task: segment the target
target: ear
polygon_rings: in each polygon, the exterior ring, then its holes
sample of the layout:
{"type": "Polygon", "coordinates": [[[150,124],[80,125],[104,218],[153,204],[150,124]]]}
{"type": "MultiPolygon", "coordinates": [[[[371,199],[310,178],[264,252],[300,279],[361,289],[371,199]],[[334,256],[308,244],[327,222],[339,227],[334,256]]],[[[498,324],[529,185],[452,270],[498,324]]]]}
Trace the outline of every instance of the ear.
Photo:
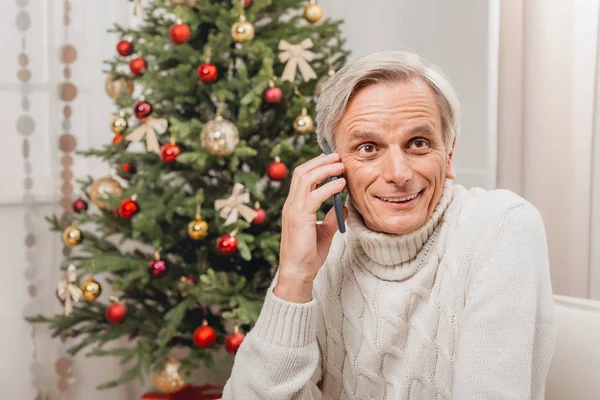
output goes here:
{"type": "Polygon", "coordinates": [[[453,163],[453,157],[456,140],[456,136],[453,140],[451,148],[448,154],[446,168],[446,178],[451,179],[455,179],[456,177],[455,170],[454,172],[452,161],[453,163]]]}

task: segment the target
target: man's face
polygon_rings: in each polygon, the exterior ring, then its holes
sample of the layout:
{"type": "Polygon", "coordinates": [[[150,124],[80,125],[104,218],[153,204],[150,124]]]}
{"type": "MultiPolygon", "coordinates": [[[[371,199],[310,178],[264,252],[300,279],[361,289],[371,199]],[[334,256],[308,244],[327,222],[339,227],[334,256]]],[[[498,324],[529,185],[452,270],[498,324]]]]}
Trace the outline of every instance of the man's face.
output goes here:
{"type": "Polygon", "coordinates": [[[402,234],[415,230],[424,224],[432,214],[442,195],[445,178],[454,179],[455,175],[452,166],[453,143],[450,153],[445,148],[441,118],[435,94],[423,80],[414,81],[373,84],[359,90],[351,100],[335,132],[337,149],[345,166],[345,174],[348,184],[348,189],[354,205],[363,218],[367,227],[373,231],[395,234],[402,234]]]}

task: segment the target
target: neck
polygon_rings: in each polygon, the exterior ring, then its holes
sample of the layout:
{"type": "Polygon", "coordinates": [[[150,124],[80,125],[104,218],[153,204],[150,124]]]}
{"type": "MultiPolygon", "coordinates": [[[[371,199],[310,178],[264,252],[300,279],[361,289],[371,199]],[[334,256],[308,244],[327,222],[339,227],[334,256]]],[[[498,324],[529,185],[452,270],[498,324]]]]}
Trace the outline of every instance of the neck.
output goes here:
{"type": "Polygon", "coordinates": [[[439,225],[451,200],[451,188],[452,184],[451,180],[446,180],[442,195],[430,218],[419,228],[411,232],[399,235],[376,232],[370,230],[365,226],[363,218],[348,200],[347,205],[349,210],[348,221],[348,228],[349,238],[361,264],[365,265],[372,273],[385,280],[396,280],[405,279],[413,274],[419,266],[409,263],[417,257],[439,225]]]}

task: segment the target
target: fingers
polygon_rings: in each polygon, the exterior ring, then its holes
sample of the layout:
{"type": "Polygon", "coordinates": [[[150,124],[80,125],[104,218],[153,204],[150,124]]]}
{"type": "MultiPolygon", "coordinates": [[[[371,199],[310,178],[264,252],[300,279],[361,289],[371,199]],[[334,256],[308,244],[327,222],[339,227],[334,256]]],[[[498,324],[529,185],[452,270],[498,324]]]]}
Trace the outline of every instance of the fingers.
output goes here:
{"type": "MultiPolygon", "coordinates": [[[[339,230],[338,226],[334,208],[331,208],[322,223],[317,225],[317,249],[320,255],[324,258],[326,258],[330,248],[332,240],[335,234],[339,230]]],[[[344,213],[345,220],[348,214],[348,210],[345,206],[343,207],[344,213]]]]}
{"type": "MultiPolygon", "coordinates": [[[[327,156],[323,154],[308,161],[299,166],[294,170],[291,183],[289,194],[288,196],[293,199],[296,195],[296,191],[298,187],[300,179],[314,170],[320,167],[330,164],[338,163],[340,161],[340,157],[338,153],[334,153],[327,156]]],[[[326,178],[323,178],[319,183],[326,178]]]]}
{"type": "Polygon", "coordinates": [[[310,211],[314,210],[316,212],[320,207],[322,203],[330,197],[337,193],[340,193],[344,188],[346,184],[346,180],[343,178],[339,178],[335,180],[327,183],[318,188],[312,191],[307,194],[305,199],[305,203],[307,207],[310,211]]]}

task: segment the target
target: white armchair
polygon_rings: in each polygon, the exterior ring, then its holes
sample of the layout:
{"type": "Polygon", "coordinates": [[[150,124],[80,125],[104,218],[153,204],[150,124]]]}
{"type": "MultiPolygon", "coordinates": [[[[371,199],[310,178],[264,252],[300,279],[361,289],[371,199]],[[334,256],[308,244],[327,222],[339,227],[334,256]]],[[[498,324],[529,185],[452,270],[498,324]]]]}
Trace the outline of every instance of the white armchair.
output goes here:
{"type": "Polygon", "coordinates": [[[557,337],[555,350],[546,384],[545,400],[600,400],[600,301],[591,300],[561,296],[555,296],[555,306],[557,330],[557,337]]]}

